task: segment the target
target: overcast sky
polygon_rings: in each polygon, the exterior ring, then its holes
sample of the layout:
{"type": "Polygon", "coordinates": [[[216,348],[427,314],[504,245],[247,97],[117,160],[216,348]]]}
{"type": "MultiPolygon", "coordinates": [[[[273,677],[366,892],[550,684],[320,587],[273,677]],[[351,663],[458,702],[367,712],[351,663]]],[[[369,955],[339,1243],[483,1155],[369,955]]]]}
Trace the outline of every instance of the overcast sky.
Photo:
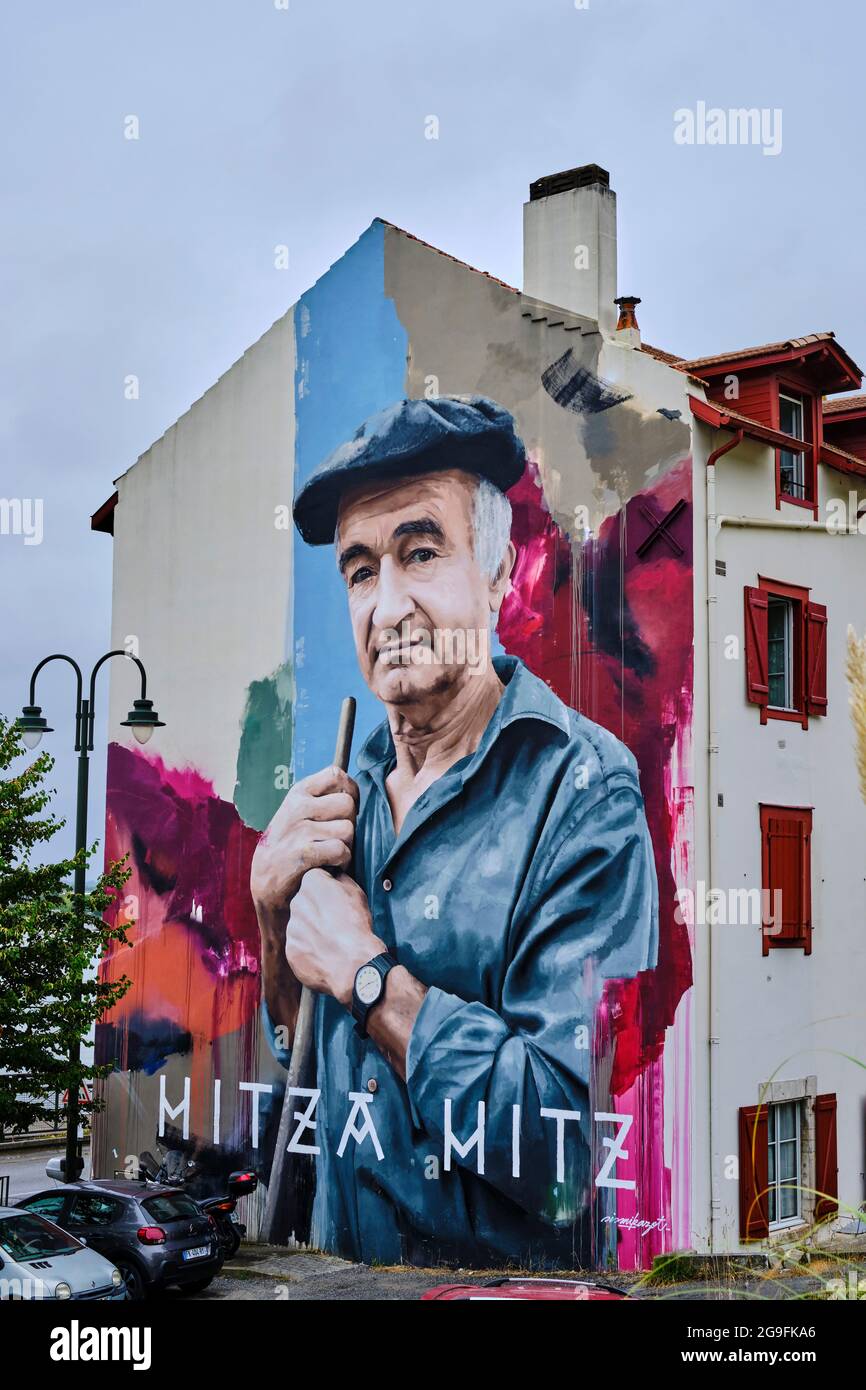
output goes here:
{"type": "MultiPolygon", "coordinates": [[[[17,714],[33,664],[57,648],[89,663],[105,649],[109,633],[111,539],[89,531],[89,515],[112,493],[112,483],[379,215],[518,287],[522,278],[522,205],[532,178],[594,160],[609,169],[619,206],[620,292],[641,295],[640,323],[646,340],[688,356],[831,328],[857,361],[866,361],[863,303],[863,8],[853,0],[587,0],[383,0],[282,0],[78,0],[74,3],[6,5],[0,44],[2,126],[0,496],[43,499],[43,543],[0,534],[0,711],[17,714]],[[676,144],[674,111],[698,105],[782,110],[782,149],[676,144]],[[124,378],[140,378],[139,400],[124,399],[124,378]],[[289,269],[274,268],[276,244],[289,246],[289,269]],[[138,117],[139,139],[123,138],[128,116],[138,117]],[[425,139],[425,120],[438,117],[439,140],[425,139]]],[[[73,816],[72,674],[58,665],[41,680],[39,698],[52,725],[60,810],[73,816]]],[[[91,829],[101,835],[106,726],[101,719],[93,771],[91,829]]],[[[71,823],[58,847],[72,846],[71,823]]]]}

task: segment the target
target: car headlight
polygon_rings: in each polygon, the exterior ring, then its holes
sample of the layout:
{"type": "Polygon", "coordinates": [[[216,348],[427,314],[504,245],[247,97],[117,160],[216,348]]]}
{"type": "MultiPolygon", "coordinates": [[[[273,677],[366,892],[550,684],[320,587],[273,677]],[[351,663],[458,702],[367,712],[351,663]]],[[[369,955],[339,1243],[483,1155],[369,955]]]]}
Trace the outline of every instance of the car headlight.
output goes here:
{"type": "Polygon", "coordinates": [[[115,1268],[112,1272],[112,1283],[115,1287],[119,1287],[123,1283],[121,1272],[115,1268]]]}
{"type": "Polygon", "coordinates": [[[69,1299],[72,1295],[71,1287],[66,1282],[61,1282],[56,1285],[55,1290],[55,1297],[58,1299],[69,1299]]]}

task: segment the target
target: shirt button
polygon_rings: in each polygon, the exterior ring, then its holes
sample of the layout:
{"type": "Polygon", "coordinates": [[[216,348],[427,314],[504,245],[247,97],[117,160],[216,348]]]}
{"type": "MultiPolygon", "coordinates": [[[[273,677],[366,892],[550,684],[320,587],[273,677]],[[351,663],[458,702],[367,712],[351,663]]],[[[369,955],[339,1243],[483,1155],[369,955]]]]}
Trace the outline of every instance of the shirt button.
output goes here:
{"type": "Polygon", "coordinates": [[[369,1092],[373,1093],[377,1092],[378,1088],[378,1083],[376,1078],[370,1078],[367,1083],[367,1088],[369,1092]]]}
{"type": "Polygon", "coordinates": [[[384,878],[382,882],[383,891],[390,892],[392,888],[392,881],[388,878],[384,878]]]}

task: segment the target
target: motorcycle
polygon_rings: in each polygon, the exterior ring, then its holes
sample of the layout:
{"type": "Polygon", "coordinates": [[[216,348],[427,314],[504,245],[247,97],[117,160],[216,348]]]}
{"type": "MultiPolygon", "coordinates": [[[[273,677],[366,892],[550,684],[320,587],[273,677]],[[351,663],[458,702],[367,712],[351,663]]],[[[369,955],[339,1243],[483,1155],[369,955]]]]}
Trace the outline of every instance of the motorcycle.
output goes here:
{"type": "Polygon", "coordinates": [[[246,1225],[235,1216],[238,1196],[254,1190],[258,1181],[254,1173],[247,1172],[231,1174],[228,1183],[228,1196],[205,1199],[198,1199],[198,1204],[206,1215],[210,1216],[216,1227],[220,1249],[225,1260],[231,1258],[236,1252],[246,1231],[246,1225]]]}

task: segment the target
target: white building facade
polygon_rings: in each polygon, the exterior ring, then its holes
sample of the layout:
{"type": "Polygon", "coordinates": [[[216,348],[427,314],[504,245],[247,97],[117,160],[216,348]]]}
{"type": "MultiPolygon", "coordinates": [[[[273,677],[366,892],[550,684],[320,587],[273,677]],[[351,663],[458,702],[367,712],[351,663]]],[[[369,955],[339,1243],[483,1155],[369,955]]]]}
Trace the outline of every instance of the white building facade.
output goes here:
{"type": "MultiPolygon", "coordinates": [[[[156,761],[118,743],[108,770],[108,851],[132,854],[133,988],[103,1036],[101,1056],[116,1059],[94,1153],[95,1173],[151,1143],[170,1096],[181,1140],[265,1169],[285,1078],[259,1027],[255,922],[243,890],[253,846],[292,781],[326,762],[334,702],[355,678],[330,555],[310,554],[290,529],[292,487],[369,413],[399,397],[478,391],[508,406],[525,441],[533,472],[514,502],[516,546],[524,559],[499,637],[571,704],[612,729],[637,755],[659,871],[662,944],[655,976],[609,997],[591,1086],[595,1113],[631,1116],[614,1213],[593,1206],[595,1264],[640,1267],[665,1250],[738,1251],[857,1206],[864,1199],[866,807],[860,797],[845,674],[847,627],[866,628],[866,524],[856,525],[866,486],[857,404],[835,416],[824,400],[857,390],[860,371],[829,334],[693,362],[642,344],[635,300],[616,297],[616,200],[604,170],[589,165],[534,184],[525,211],[525,289],[510,288],[380,221],[117,482],[117,494],[94,516],[94,528],[114,533],[113,643],[140,653],[163,718],[156,761]]],[[[129,706],[125,672],[112,671],[112,726],[129,706]]],[[[602,1130],[588,1144],[603,1157],[602,1130]]],[[[377,717],[362,701],[358,722],[377,717]]]]}

